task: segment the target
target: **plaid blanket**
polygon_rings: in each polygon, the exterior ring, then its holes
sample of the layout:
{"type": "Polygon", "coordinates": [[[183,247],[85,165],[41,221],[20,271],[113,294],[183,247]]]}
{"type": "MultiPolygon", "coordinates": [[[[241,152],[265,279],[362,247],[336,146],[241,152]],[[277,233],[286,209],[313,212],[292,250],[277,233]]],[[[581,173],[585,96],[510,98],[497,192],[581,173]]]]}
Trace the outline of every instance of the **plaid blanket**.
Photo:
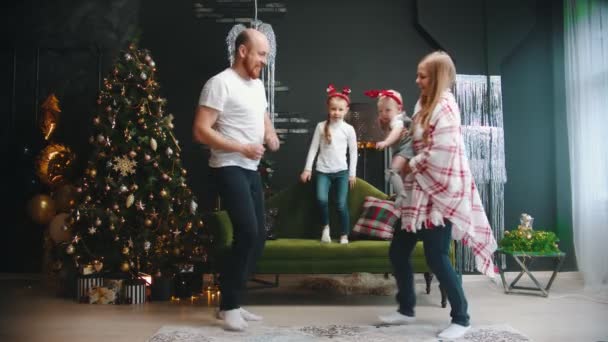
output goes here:
{"type": "Polygon", "coordinates": [[[423,141],[420,127],[414,127],[413,135],[415,155],[409,162],[412,172],[404,177],[404,185],[408,196],[401,209],[402,229],[414,232],[421,229],[436,226],[443,226],[444,218],[452,222],[452,239],[460,240],[472,249],[475,256],[476,268],[482,273],[491,277],[495,275],[493,260],[493,254],[497,246],[471,173],[461,133],[459,108],[452,93],[445,91],[431,116],[429,128],[430,132],[428,144],[423,141]]]}

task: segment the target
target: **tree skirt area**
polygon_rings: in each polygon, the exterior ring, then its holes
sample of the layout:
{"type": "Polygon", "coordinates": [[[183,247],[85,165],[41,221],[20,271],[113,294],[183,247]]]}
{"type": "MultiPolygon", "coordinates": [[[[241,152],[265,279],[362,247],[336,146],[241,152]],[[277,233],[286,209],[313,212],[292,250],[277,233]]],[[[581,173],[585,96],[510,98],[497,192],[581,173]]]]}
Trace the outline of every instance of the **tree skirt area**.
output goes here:
{"type": "MultiPolygon", "coordinates": [[[[436,337],[439,328],[431,325],[420,325],[416,324],[399,326],[361,326],[339,325],[317,326],[271,327],[260,324],[251,324],[245,332],[231,332],[223,330],[220,326],[202,326],[198,327],[186,326],[164,326],[147,341],[150,342],[226,342],[230,341],[265,342],[287,342],[322,341],[342,342],[349,341],[369,342],[408,341],[416,342],[421,341],[442,341],[436,337]]],[[[475,342],[514,342],[531,341],[529,338],[506,324],[499,325],[473,326],[464,337],[453,341],[462,342],[466,341],[475,342]]]]}
{"type": "Polygon", "coordinates": [[[396,294],[396,286],[395,279],[391,276],[386,277],[380,274],[362,273],[355,273],[348,275],[324,275],[310,276],[302,279],[299,284],[301,288],[313,290],[325,293],[345,295],[374,295],[387,296],[396,294]]]}

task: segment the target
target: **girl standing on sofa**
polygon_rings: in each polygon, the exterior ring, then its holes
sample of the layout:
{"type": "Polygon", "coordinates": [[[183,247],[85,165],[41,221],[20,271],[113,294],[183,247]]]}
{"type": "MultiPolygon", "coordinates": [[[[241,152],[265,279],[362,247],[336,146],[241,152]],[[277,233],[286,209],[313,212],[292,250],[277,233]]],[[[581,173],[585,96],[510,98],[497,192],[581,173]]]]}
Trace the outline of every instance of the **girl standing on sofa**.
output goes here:
{"type": "Polygon", "coordinates": [[[322,229],[321,242],[326,243],[331,243],[329,221],[329,193],[331,188],[335,188],[337,210],[340,218],[341,228],[340,244],[347,244],[350,227],[349,213],[347,201],[349,187],[353,187],[356,181],[357,149],[357,142],[355,129],[343,120],[349,110],[350,98],[350,88],[345,88],[340,92],[330,84],[327,89],[327,119],[317,124],[308,153],[304,170],[299,177],[303,183],[311,180],[312,167],[315,156],[317,156],[316,169],[316,198],[320,209],[322,229]],[[349,164],[346,156],[347,148],[349,153],[349,164]]]}
{"type": "Polygon", "coordinates": [[[399,306],[396,313],[378,317],[384,324],[407,324],[415,321],[414,309],[416,300],[410,258],[418,240],[423,240],[425,257],[428,265],[446,290],[451,309],[451,324],[437,335],[443,339],[456,339],[464,335],[470,326],[467,303],[460,278],[452,267],[449,257],[449,251],[452,239],[461,240],[474,251],[477,270],[491,277],[495,276],[492,257],[496,244],[470,170],[461,133],[459,108],[450,89],[455,79],[455,67],[449,55],[441,51],[426,55],[418,65],[416,82],[420,90],[420,96],[414,111],[412,130],[415,155],[405,166],[406,177],[404,184],[407,194],[404,205],[401,210],[402,229],[396,231],[390,246],[389,254],[398,288],[397,299],[399,306]]]}

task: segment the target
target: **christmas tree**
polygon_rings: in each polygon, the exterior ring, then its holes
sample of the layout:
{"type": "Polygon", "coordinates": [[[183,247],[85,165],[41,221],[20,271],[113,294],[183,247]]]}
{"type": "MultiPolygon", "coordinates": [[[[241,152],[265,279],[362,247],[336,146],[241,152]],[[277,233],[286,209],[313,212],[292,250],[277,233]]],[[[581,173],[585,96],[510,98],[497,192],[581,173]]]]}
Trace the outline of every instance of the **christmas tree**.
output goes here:
{"type": "Polygon", "coordinates": [[[93,118],[93,134],[90,139],[93,151],[83,176],[78,183],[77,190],[80,194],[80,202],[72,211],[66,225],[72,237],[63,247],[66,256],[74,261],[77,267],[95,271],[128,272],[135,276],[140,272],[157,275],[174,273],[180,265],[192,263],[195,259],[205,259],[206,253],[202,219],[197,214],[197,202],[186,182],[186,170],[182,167],[178,142],[173,135],[173,115],[165,113],[166,100],[159,95],[159,83],[155,80],[156,66],[149,52],[131,44],[126,52],[122,52],[112,71],[104,80],[104,86],[97,99],[98,111],[93,118]]]}

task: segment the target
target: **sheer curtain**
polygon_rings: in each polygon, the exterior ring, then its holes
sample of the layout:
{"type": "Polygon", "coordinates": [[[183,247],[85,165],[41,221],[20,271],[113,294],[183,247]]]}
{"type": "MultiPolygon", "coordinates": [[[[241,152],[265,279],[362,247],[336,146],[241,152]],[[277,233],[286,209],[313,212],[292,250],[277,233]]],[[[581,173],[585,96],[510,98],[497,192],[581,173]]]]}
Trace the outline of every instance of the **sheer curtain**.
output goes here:
{"type": "Polygon", "coordinates": [[[583,275],[586,287],[604,292],[608,287],[608,0],[564,0],[564,11],[566,104],[571,174],[574,246],[579,269],[583,275]]]}

